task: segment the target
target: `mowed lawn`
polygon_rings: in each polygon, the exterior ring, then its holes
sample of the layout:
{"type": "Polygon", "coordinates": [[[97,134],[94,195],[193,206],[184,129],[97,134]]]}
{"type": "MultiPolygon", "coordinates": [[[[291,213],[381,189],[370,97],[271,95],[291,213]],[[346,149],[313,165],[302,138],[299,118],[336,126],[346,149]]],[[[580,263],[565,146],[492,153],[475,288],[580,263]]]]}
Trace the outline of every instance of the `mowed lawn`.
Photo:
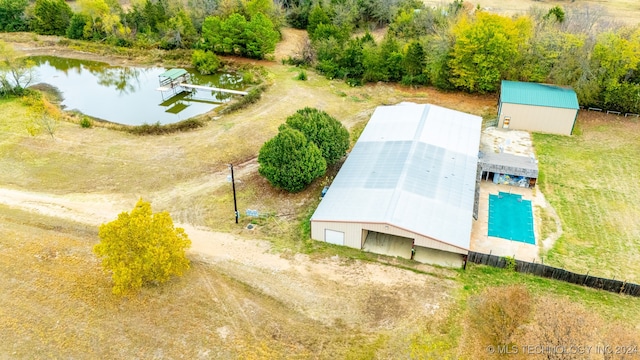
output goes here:
{"type": "Polygon", "coordinates": [[[538,134],[534,134],[534,142],[541,172],[539,183],[540,188],[557,212],[561,220],[564,233],[545,257],[545,263],[565,268],[572,271],[640,283],[640,187],[640,121],[636,118],[627,118],[582,111],[578,120],[577,133],[570,137],[538,134]]]}

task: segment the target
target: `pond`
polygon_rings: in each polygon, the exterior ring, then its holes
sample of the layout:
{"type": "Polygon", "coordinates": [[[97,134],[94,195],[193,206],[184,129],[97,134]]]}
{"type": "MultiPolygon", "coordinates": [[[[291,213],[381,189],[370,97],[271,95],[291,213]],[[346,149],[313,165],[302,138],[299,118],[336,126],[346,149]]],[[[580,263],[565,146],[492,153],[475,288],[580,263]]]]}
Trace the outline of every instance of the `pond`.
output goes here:
{"type": "MultiPolygon", "coordinates": [[[[159,92],[159,75],[168,70],[161,67],[123,67],[111,66],[105,63],[48,56],[30,57],[36,63],[34,84],[45,83],[54,87],[60,92],[63,98],[61,105],[65,110],[74,110],[95,118],[115,123],[129,125],[156,124],[166,124],[175,123],[207,112],[238,95],[202,90],[178,93],[175,97],[173,92],[159,92]]],[[[241,73],[221,73],[205,76],[201,75],[192,69],[187,69],[191,75],[190,84],[237,90],[244,90],[241,73]]]]}

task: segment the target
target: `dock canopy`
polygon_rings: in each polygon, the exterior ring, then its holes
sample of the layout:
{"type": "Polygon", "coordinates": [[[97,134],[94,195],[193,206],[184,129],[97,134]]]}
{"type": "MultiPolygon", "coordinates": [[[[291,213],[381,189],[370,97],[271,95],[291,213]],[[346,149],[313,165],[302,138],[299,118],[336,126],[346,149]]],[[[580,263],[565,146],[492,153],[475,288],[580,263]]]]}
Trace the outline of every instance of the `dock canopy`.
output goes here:
{"type": "Polygon", "coordinates": [[[160,78],[164,78],[172,80],[175,80],[184,75],[188,73],[185,69],[177,68],[173,68],[175,69],[170,69],[159,75],[160,78]]]}

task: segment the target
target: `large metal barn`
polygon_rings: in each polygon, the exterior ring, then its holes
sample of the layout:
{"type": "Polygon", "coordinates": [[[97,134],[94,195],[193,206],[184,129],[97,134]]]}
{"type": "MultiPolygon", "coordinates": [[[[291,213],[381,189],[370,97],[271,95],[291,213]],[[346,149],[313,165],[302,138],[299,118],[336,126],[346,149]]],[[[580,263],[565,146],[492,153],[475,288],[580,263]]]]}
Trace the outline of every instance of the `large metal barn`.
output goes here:
{"type": "Polygon", "coordinates": [[[311,219],[312,239],[388,255],[410,258],[421,262],[450,266],[460,266],[469,249],[478,161],[478,153],[482,121],[480,117],[432,105],[403,103],[393,106],[381,106],[376,109],[365,129],[311,219]]]}

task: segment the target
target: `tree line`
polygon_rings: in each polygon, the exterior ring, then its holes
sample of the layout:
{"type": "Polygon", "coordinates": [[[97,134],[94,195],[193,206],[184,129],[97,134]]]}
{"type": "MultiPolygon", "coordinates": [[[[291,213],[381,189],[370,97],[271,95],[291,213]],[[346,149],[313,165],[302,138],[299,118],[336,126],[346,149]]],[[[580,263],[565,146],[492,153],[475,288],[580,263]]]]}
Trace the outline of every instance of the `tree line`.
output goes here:
{"type": "Polygon", "coordinates": [[[117,0],[77,0],[74,5],[75,12],[65,0],[0,0],[0,32],[31,31],[39,34],[64,36],[68,38],[102,42],[118,46],[148,49],[158,48],[167,50],[176,49],[197,49],[224,54],[231,54],[261,59],[273,51],[279,39],[283,16],[279,7],[270,0],[187,0],[183,1],[153,0],[134,1],[131,7],[123,8],[117,0]]]}
{"type": "Polygon", "coordinates": [[[291,23],[306,28],[309,33],[310,42],[300,58],[289,60],[293,63],[311,65],[330,78],[341,78],[353,85],[382,81],[400,82],[407,85],[430,85],[442,90],[454,90],[472,93],[490,93],[498,91],[501,80],[539,82],[573,87],[582,105],[640,114],[640,26],[627,26],[610,20],[602,7],[577,6],[566,10],[557,6],[547,10],[533,7],[526,13],[511,17],[493,14],[458,0],[447,5],[428,7],[419,1],[403,0],[391,4],[392,14],[375,18],[377,24],[388,26],[387,34],[377,42],[361,22],[362,16],[354,16],[352,21],[345,23],[341,5],[345,0],[337,0],[311,6],[297,5],[297,11],[308,9],[307,22],[295,21],[291,23]]]}
{"type": "Polygon", "coordinates": [[[640,27],[617,23],[606,16],[604,8],[585,5],[564,9],[558,6],[545,10],[533,7],[526,13],[511,17],[493,14],[459,0],[441,6],[429,7],[416,0],[186,0],[171,2],[164,0],[139,0],[124,10],[116,0],[77,0],[73,9],[63,0],[0,0],[0,31],[27,31],[65,36],[70,38],[99,41],[121,46],[170,49],[183,48],[199,50],[193,61],[206,71],[216,68],[217,61],[213,54],[228,54],[261,59],[273,51],[280,36],[279,29],[285,24],[308,31],[310,40],[299,58],[289,59],[290,63],[310,65],[327,77],[343,79],[353,85],[382,81],[397,82],[414,86],[429,85],[444,90],[454,90],[472,93],[490,93],[498,91],[501,79],[540,82],[574,87],[581,105],[640,114],[640,27]],[[368,31],[388,27],[385,37],[377,41],[368,31]]]}

